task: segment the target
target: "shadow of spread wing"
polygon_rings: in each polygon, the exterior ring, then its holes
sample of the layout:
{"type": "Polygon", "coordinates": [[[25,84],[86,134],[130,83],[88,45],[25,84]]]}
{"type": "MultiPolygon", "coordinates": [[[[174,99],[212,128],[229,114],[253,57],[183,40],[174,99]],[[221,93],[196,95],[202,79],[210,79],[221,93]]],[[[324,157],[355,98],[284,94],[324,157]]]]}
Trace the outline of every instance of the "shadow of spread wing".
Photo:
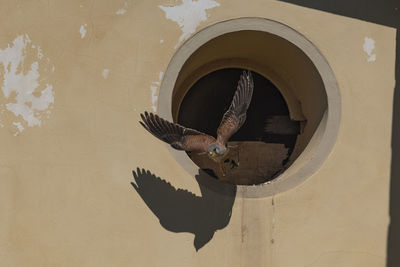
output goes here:
{"type": "Polygon", "coordinates": [[[144,114],[140,114],[143,121],[139,123],[148,131],[156,137],[161,140],[169,144],[174,148],[180,150],[192,151],[199,152],[206,152],[209,145],[215,142],[215,139],[211,136],[205,134],[193,129],[187,128],[175,123],[172,123],[159,117],[159,116],[152,113],[145,112],[144,114]]]}
{"type": "Polygon", "coordinates": [[[218,128],[217,133],[218,137],[218,141],[224,144],[228,141],[231,136],[242,126],[246,119],[246,113],[251,101],[253,92],[254,84],[252,76],[250,71],[244,71],[241,76],[235,93],[233,99],[229,108],[224,115],[218,128]]]}
{"type": "Polygon", "coordinates": [[[196,175],[196,180],[199,184],[202,193],[201,197],[182,189],[177,189],[161,178],[156,176],[149,171],[138,167],[136,171],[132,171],[134,180],[131,184],[149,208],[158,219],[160,223],[165,229],[176,233],[186,232],[195,234],[194,245],[197,251],[212,239],[214,232],[227,226],[230,220],[231,216],[232,207],[234,203],[236,192],[236,186],[219,183],[217,187],[214,186],[212,190],[207,187],[212,184],[202,185],[206,180],[211,178],[199,171],[199,175],[196,175]]]}
{"type": "Polygon", "coordinates": [[[191,214],[193,211],[202,208],[198,205],[202,205],[201,198],[186,190],[178,189],[174,188],[171,184],[149,172],[143,169],[142,170],[138,169],[132,173],[136,182],[131,184],[139,194],[143,200],[153,213],[155,215],[159,218],[160,222],[167,230],[175,232],[193,232],[193,222],[188,223],[185,219],[181,219],[183,214],[191,214]]]}

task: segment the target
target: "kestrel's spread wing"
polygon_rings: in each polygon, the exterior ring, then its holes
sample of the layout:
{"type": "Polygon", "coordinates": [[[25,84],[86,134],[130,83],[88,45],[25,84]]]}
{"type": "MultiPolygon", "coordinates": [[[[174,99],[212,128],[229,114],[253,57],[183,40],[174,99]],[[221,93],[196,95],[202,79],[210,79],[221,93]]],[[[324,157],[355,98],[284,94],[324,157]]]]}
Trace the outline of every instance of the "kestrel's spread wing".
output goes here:
{"type": "Polygon", "coordinates": [[[190,128],[186,128],[178,124],[167,121],[152,113],[145,112],[145,113],[140,115],[143,121],[139,123],[148,131],[156,137],[163,141],[168,143],[174,148],[180,150],[199,152],[207,152],[208,146],[216,141],[213,137],[200,132],[190,128]]]}
{"type": "Polygon", "coordinates": [[[218,128],[217,133],[217,138],[219,143],[225,144],[233,134],[237,132],[240,127],[242,126],[246,119],[246,113],[252,98],[252,96],[254,85],[253,79],[250,71],[244,71],[241,76],[235,93],[233,99],[229,108],[224,115],[218,128]]]}

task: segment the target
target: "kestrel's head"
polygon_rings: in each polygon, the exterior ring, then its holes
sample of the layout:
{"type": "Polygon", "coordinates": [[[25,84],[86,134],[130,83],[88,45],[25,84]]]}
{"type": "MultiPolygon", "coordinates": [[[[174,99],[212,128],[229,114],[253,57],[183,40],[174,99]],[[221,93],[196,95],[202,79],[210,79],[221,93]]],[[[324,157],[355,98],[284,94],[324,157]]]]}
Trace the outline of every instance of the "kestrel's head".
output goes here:
{"type": "Polygon", "coordinates": [[[211,157],[219,156],[224,155],[226,151],[226,147],[220,146],[220,145],[216,143],[212,143],[207,149],[208,156],[211,157]]]}

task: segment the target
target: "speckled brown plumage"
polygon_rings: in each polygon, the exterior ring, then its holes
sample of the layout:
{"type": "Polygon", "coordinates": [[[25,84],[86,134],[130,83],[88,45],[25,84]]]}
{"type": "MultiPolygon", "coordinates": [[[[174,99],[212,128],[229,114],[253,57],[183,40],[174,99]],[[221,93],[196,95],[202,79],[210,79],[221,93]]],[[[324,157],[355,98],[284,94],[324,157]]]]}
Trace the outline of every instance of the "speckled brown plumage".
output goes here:
{"type": "Polygon", "coordinates": [[[168,143],[176,149],[181,150],[191,151],[198,152],[203,152],[207,151],[208,146],[216,141],[213,137],[202,133],[193,129],[187,128],[175,123],[172,123],[161,118],[159,116],[152,113],[145,112],[145,113],[141,115],[143,122],[139,122],[144,128],[156,137],[163,141],[168,143]]]}
{"type": "Polygon", "coordinates": [[[224,115],[218,128],[217,133],[217,141],[225,145],[229,139],[244,123],[246,119],[246,113],[251,101],[254,85],[253,79],[250,71],[244,71],[240,78],[236,91],[230,106],[224,115]]]}

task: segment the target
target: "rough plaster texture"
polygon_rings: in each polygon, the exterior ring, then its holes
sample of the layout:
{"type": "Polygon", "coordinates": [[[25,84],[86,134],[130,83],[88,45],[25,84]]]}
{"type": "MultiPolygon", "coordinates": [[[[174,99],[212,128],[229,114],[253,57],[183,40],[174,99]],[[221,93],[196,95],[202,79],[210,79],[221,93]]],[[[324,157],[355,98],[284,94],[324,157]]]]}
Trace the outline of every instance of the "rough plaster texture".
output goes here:
{"type": "MultiPolygon", "coordinates": [[[[43,125],[26,129],[16,137],[9,126],[0,129],[0,262],[5,266],[310,266],[385,266],[388,215],[391,123],[394,81],[395,32],[392,28],[274,1],[253,1],[245,5],[240,1],[219,0],[219,8],[206,10],[209,17],[198,26],[197,31],[214,23],[238,17],[263,17],[281,22],[302,33],[315,44],[327,59],[337,79],[342,99],[342,117],[338,138],[331,154],[319,170],[302,184],[290,190],[271,197],[249,199],[236,196],[229,224],[216,232],[210,242],[196,252],[192,233],[175,233],[165,229],[129,183],[133,180],[131,171],[140,167],[171,183],[176,188],[182,188],[201,196],[198,184],[173,158],[166,147],[143,130],[137,122],[140,112],[152,108],[152,82],[159,82],[159,73],[165,71],[182,33],[177,23],[166,19],[159,5],[177,5],[175,1],[56,1],[4,2],[0,11],[1,30],[0,49],[4,49],[19,35],[28,34],[55,66],[55,71],[48,79],[55,93],[52,115],[43,125]],[[376,61],[369,62],[363,47],[365,37],[375,40],[376,61]],[[80,27],[86,24],[86,36],[81,40],[80,27]],[[106,80],[102,74],[104,69],[110,69],[106,80]],[[127,11],[122,14],[115,14],[121,7],[127,11]]],[[[6,111],[0,118],[4,125],[9,125],[15,118],[6,111]]],[[[1,104],[8,104],[7,100],[0,96],[1,104]]]]}

